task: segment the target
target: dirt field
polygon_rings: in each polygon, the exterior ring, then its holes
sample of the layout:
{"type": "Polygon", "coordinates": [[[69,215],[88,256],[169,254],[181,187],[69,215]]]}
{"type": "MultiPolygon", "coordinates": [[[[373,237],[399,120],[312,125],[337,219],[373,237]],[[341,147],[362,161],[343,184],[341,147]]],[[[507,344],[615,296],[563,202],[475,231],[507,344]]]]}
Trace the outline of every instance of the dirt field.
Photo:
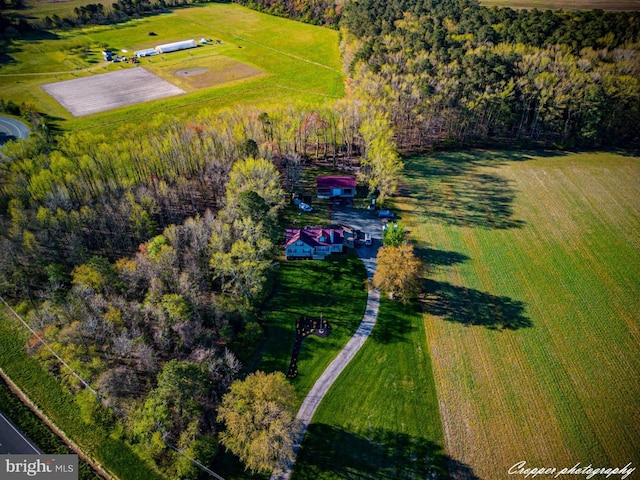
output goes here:
{"type": "Polygon", "coordinates": [[[134,68],[114,72],[49,84],[42,86],[43,90],[49,94],[74,116],[78,117],[121,107],[185,93],[182,89],[162,79],[142,68],[134,68]]]}
{"type": "Polygon", "coordinates": [[[210,87],[247,79],[265,74],[265,72],[252,66],[229,57],[217,54],[212,54],[166,59],[161,62],[143,63],[149,71],[188,92],[210,87]]]}

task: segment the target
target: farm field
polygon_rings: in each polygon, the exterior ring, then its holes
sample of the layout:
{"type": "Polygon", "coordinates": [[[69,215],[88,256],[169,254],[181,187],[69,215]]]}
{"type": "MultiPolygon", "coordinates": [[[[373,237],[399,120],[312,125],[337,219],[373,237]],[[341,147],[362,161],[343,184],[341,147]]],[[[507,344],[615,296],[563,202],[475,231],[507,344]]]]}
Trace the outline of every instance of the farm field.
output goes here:
{"type": "Polygon", "coordinates": [[[156,99],[186,93],[183,90],[141,68],[124,70],[43,85],[42,88],[68,110],[73,116],[80,116],[129,105],[144,101],[151,101],[156,99]]]}
{"type": "Polygon", "coordinates": [[[625,0],[621,1],[607,0],[480,0],[481,5],[489,7],[496,6],[501,7],[522,8],[529,9],[536,8],[541,10],[546,9],[560,9],[569,10],[578,9],[582,10],[597,9],[608,11],[636,11],[640,10],[640,3],[634,0],[625,0]]]}
{"type": "Polygon", "coordinates": [[[636,468],[640,462],[640,266],[640,158],[607,153],[545,154],[488,151],[447,153],[407,159],[402,192],[395,205],[430,269],[424,304],[425,339],[430,354],[443,427],[446,454],[469,468],[477,478],[497,480],[514,477],[507,472],[516,462],[526,461],[529,467],[570,468],[579,462],[584,466],[624,468],[631,461],[636,468]]]}
{"type": "Polygon", "coordinates": [[[344,91],[338,48],[338,32],[256,12],[237,5],[213,3],[181,9],[174,12],[135,20],[119,25],[87,27],[69,31],[57,31],[40,37],[17,41],[9,47],[0,66],[0,87],[4,99],[11,99],[16,103],[31,103],[38,110],[63,121],[62,128],[70,130],[99,127],[169,110],[174,115],[189,114],[196,108],[217,109],[239,104],[256,105],[302,101],[319,104],[341,97],[344,91]],[[203,38],[221,41],[189,50],[140,59],[140,66],[187,91],[187,95],[144,103],[78,118],[74,118],[40,87],[46,84],[135,67],[125,63],[109,63],[102,60],[101,50],[108,49],[130,56],[137,50],[153,47],[160,44],[193,38],[197,41],[203,38]]]}

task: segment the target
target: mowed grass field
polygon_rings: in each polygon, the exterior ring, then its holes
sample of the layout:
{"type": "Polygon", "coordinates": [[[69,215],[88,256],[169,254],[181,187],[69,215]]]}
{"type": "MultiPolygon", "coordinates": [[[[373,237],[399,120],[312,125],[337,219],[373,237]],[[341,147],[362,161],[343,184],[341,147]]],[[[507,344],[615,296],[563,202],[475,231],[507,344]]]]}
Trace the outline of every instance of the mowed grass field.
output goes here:
{"type": "Polygon", "coordinates": [[[262,320],[266,333],[266,340],[262,346],[257,364],[250,370],[259,369],[267,372],[278,371],[287,374],[295,340],[296,320],[301,316],[324,319],[329,322],[333,332],[327,337],[322,338],[311,335],[303,339],[298,362],[298,375],[292,380],[300,404],[317,379],[349,340],[359,325],[365,310],[367,295],[365,285],[366,273],[363,265],[352,249],[347,254],[334,256],[322,262],[304,260],[298,261],[285,261],[280,264],[274,280],[274,292],[264,307],[262,320]]]}
{"type": "Polygon", "coordinates": [[[332,387],[316,412],[302,445],[292,476],[293,480],[392,479],[417,479],[446,478],[445,470],[449,466],[459,474],[470,473],[467,467],[444,454],[443,433],[431,363],[425,343],[425,332],[420,304],[405,306],[382,298],[377,322],[371,336],[332,387]]]}
{"type": "Polygon", "coordinates": [[[507,471],[517,462],[526,461],[529,467],[570,468],[579,462],[583,466],[622,467],[631,462],[638,468],[640,460],[640,158],[606,153],[534,154],[489,151],[449,153],[407,159],[405,180],[396,207],[419,251],[430,267],[424,303],[425,344],[431,358],[447,454],[470,469],[473,477],[493,480],[513,478],[507,471]]]}
{"type": "Polygon", "coordinates": [[[69,130],[98,127],[164,111],[177,115],[201,108],[217,109],[240,104],[261,106],[300,101],[319,104],[341,97],[344,92],[338,45],[338,32],[256,12],[237,5],[211,3],[177,10],[171,13],[138,19],[119,25],[89,27],[67,31],[58,31],[12,43],[0,62],[0,90],[4,99],[33,104],[37,110],[64,121],[62,127],[69,130]],[[187,90],[187,94],[174,98],[145,103],[79,118],[74,118],[39,87],[44,84],[133,67],[129,64],[104,62],[101,52],[105,47],[129,57],[137,50],[175,41],[202,38],[219,40],[223,43],[204,45],[194,49],[141,59],[140,66],[187,90]],[[185,72],[199,72],[185,77],[185,72]]]}

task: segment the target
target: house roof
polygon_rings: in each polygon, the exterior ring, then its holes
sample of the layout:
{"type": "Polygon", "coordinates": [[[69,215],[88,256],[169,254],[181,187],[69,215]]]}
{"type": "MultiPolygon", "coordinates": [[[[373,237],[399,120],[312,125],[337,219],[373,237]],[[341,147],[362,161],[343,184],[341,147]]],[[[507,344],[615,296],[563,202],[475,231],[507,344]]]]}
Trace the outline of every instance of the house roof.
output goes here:
{"type": "Polygon", "coordinates": [[[285,248],[295,243],[300,240],[307,245],[312,247],[336,245],[344,244],[344,238],[342,228],[316,227],[309,227],[289,229],[286,230],[285,248]]]}
{"type": "Polygon", "coordinates": [[[343,188],[347,188],[356,189],[356,182],[355,177],[351,176],[318,176],[317,179],[317,188],[320,189],[343,188]]]}

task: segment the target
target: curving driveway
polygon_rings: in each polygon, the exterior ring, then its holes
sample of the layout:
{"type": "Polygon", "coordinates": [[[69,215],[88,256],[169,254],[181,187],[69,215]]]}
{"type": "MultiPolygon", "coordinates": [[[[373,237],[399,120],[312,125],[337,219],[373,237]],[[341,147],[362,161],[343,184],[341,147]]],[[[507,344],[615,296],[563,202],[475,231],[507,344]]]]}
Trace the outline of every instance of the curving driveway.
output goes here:
{"type": "MultiPolygon", "coordinates": [[[[307,429],[319,405],[329,389],[347,365],[355,356],[373,330],[377,319],[380,297],[379,289],[370,289],[368,292],[366,308],[362,321],[353,336],[318,379],[303,401],[296,418],[301,424],[301,430],[294,442],[294,459],[283,466],[275,469],[271,476],[271,480],[288,480],[291,475],[296,456],[301,445],[307,429]]],[[[332,213],[333,222],[347,224],[370,233],[372,238],[372,245],[359,247],[356,251],[365,265],[368,278],[372,278],[376,268],[376,258],[378,249],[381,243],[381,228],[380,221],[374,217],[371,211],[344,207],[332,213]]]]}
{"type": "Polygon", "coordinates": [[[10,117],[0,116],[0,146],[11,140],[28,138],[30,131],[28,127],[22,122],[10,117]]]}

